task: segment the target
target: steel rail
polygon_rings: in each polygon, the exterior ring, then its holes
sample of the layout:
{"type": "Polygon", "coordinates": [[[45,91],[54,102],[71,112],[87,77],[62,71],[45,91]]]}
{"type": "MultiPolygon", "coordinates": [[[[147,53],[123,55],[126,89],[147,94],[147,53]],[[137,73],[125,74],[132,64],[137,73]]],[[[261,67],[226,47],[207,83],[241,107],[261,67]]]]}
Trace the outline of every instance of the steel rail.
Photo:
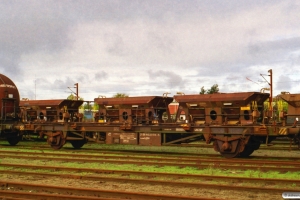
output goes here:
{"type": "MultiPolygon", "coordinates": [[[[51,166],[35,165],[13,164],[8,164],[0,163],[0,167],[9,167],[25,169],[33,169],[57,171],[83,172],[89,172],[97,174],[109,174],[132,175],[138,176],[155,177],[162,177],[175,178],[179,179],[184,178],[208,179],[213,180],[229,180],[233,181],[260,182],[260,181],[267,182],[273,182],[277,183],[278,182],[286,184],[300,184],[300,180],[294,179],[295,180],[285,179],[279,179],[257,178],[239,177],[217,176],[210,175],[190,174],[167,173],[157,172],[146,172],[140,171],[118,170],[107,170],[103,169],[85,168],[75,168],[69,167],[51,166]]],[[[6,172],[17,173],[11,170],[1,170],[2,172],[6,172]]],[[[73,175],[62,174],[61,176],[66,177],[72,177],[73,175]]],[[[80,179],[84,179],[89,176],[80,176],[80,179]]],[[[35,172],[27,172],[30,173],[37,173],[35,172]]]]}
{"type": "MultiPolygon", "coordinates": [[[[255,164],[263,164],[282,165],[286,165],[300,167],[300,163],[299,163],[292,161],[280,161],[268,160],[250,159],[239,158],[233,159],[227,159],[222,157],[215,159],[217,158],[200,158],[195,156],[193,157],[174,157],[160,158],[148,157],[145,155],[127,155],[126,153],[125,158],[127,159],[148,160],[161,161],[192,162],[222,162],[224,161],[228,163],[255,164]]],[[[76,152],[77,154],[64,153],[60,153],[38,152],[28,152],[12,151],[0,150],[0,156],[2,152],[3,153],[9,153],[13,154],[18,153],[16,154],[31,155],[53,156],[61,156],[59,157],[65,156],[91,158],[95,158],[100,159],[98,158],[111,159],[119,159],[124,158],[124,155],[93,155],[80,153],[76,152]]],[[[300,158],[294,158],[296,159],[300,161],[300,158]]],[[[151,156],[155,156],[153,155],[148,155],[151,156]]]]}
{"type": "MultiPolygon", "coordinates": [[[[34,199],[51,200],[68,200],[72,199],[77,200],[82,200],[83,198],[83,196],[66,195],[62,195],[56,194],[55,195],[51,194],[46,194],[27,192],[18,192],[14,191],[0,190],[0,199],[5,200],[30,200],[34,199]],[[23,197],[26,196],[26,198],[23,197]]],[[[121,199],[96,197],[92,197],[84,196],[84,200],[121,200],[121,199]]]]}
{"type": "MultiPolygon", "coordinates": [[[[215,154],[213,153],[196,153],[176,152],[171,152],[163,151],[165,152],[142,150],[125,150],[127,149],[122,150],[118,149],[118,150],[114,149],[100,148],[90,148],[84,147],[78,151],[71,147],[64,147],[59,151],[62,152],[72,152],[72,153],[76,152],[76,153],[80,151],[81,152],[108,153],[114,152],[115,153],[122,153],[127,152],[125,153],[129,155],[142,154],[161,155],[176,156],[180,156],[184,155],[189,156],[200,156],[213,157],[224,158],[221,155],[216,152],[215,154]]],[[[275,159],[294,160],[300,160],[300,158],[298,157],[290,157],[262,156],[251,156],[248,158],[253,159],[257,158],[270,159],[275,159]]],[[[42,147],[34,146],[36,147],[21,146],[16,147],[10,147],[10,149],[15,149],[19,150],[21,149],[40,150],[40,151],[47,150],[53,150],[51,149],[46,147],[42,147]]],[[[234,160],[237,159],[246,159],[244,158],[234,158],[234,160]]],[[[174,149],[177,147],[173,145],[174,149]]]]}
{"type": "MultiPolygon", "coordinates": [[[[20,155],[0,154],[0,158],[6,158],[4,157],[32,160],[37,160],[35,159],[44,160],[48,160],[76,162],[91,163],[103,163],[126,164],[145,165],[166,166],[189,167],[203,168],[207,168],[211,167],[221,169],[235,169],[239,170],[244,169],[242,170],[248,169],[266,171],[279,171],[284,172],[291,171],[295,172],[300,170],[300,168],[297,163],[293,166],[289,167],[286,167],[275,164],[270,163],[270,164],[266,164],[262,162],[260,163],[250,163],[250,165],[244,165],[248,162],[239,163],[231,162],[229,159],[227,163],[227,160],[221,161],[214,162],[210,161],[202,161],[200,160],[196,161],[192,161],[193,163],[178,163],[178,161],[171,162],[167,162],[141,161],[120,160],[100,159],[92,159],[74,158],[70,158],[60,157],[62,158],[54,157],[45,157],[47,156],[42,157],[32,156],[20,155]],[[203,164],[203,162],[206,163],[207,164],[203,164]],[[271,165],[275,165],[271,167],[271,165]],[[265,165],[270,165],[266,166],[265,165]]],[[[129,159],[123,156],[122,159],[129,159]]],[[[117,159],[118,157],[114,158],[117,159]]]]}
{"type": "MultiPolygon", "coordinates": [[[[271,188],[267,187],[237,186],[235,184],[233,188],[232,185],[217,184],[197,183],[193,182],[173,181],[157,180],[153,180],[149,179],[149,173],[139,174],[143,176],[148,176],[148,179],[129,178],[107,177],[88,175],[81,176],[81,175],[58,174],[38,172],[29,172],[19,171],[5,170],[1,170],[0,172],[4,172],[10,174],[33,176],[54,177],[76,179],[94,181],[111,181],[121,183],[119,182],[124,182],[128,183],[129,182],[139,184],[153,184],[174,186],[187,187],[206,188],[235,190],[252,191],[261,191],[270,193],[277,192],[282,192],[286,191],[295,192],[299,192],[299,189],[275,188],[276,186],[271,188]]],[[[234,177],[200,175],[196,176],[192,175],[188,175],[184,178],[195,178],[195,177],[204,179],[209,180],[222,180],[233,181],[237,183],[246,182],[255,182],[256,184],[261,183],[284,184],[295,184],[300,185],[300,180],[273,179],[252,178],[234,177]]],[[[157,173],[155,177],[159,176],[157,173]]],[[[163,177],[167,175],[162,174],[163,177]]]]}
{"type": "MultiPolygon", "coordinates": [[[[264,146],[264,144],[261,145],[263,146],[260,146],[259,150],[275,150],[292,151],[299,151],[299,147],[298,149],[297,145],[293,144],[290,147],[290,144],[283,145],[279,145],[275,143],[270,143],[271,146],[264,146]]],[[[211,144],[207,144],[203,142],[204,143],[192,144],[188,143],[176,144],[162,144],[162,146],[169,147],[185,147],[190,148],[188,147],[203,148],[213,148],[213,145],[211,144]]],[[[45,147],[45,149],[49,149],[51,148],[47,145],[40,145],[41,147],[45,147]]],[[[92,149],[99,149],[97,148],[89,148],[92,149]]],[[[34,147],[37,148],[39,147],[34,147]]],[[[20,144],[19,146],[21,146],[20,144]]]]}
{"type": "MultiPolygon", "coordinates": [[[[18,150],[17,154],[26,155],[50,156],[61,157],[66,156],[66,157],[70,156],[73,158],[80,158],[84,157],[84,159],[90,158],[97,159],[129,159],[136,160],[157,161],[163,161],[186,162],[217,163],[221,163],[226,162],[224,163],[246,164],[267,165],[271,165],[280,166],[284,165],[296,167],[300,167],[300,162],[288,161],[272,161],[260,160],[238,159],[240,158],[235,159],[217,158],[218,159],[212,158],[196,158],[198,157],[190,158],[183,157],[179,158],[177,157],[159,158],[147,157],[143,155],[143,157],[138,156],[134,156],[122,155],[123,156],[115,155],[96,155],[78,154],[56,153],[42,152],[44,153],[38,152],[19,152],[18,150]]],[[[0,157],[4,155],[2,153],[14,154],[17,152],[15,151],[2,151],[0,150],[0,157]]]]}
{"type": "Polygon", "coordinates": [[[107,190],[87,188],[71,187],[40,184],[35,184],[16,182],[6,181],[0,180],[0,185],[3,191],[6,188],[13,188],[24,191],[25,190],[30,190],[31,192],[28,191],[28,194],[37,192],[42,191],[43,194],[49,193],[53,193],[53,192],[61,194],[73,194],[74,196],[85,195],[81,197],[84,200],[85,196],[98,197],[102,197],[132,199],[145,199],[145,200],[149,199],[154,200],[152,199],[169,200],[180,200],[184,199],[189,200],[194,200],[209,199],[211,198],[206,198],[187,196],[166,195],[162,194],[154,194],[146,193],[132,192],[113,190],[107,190]]]}

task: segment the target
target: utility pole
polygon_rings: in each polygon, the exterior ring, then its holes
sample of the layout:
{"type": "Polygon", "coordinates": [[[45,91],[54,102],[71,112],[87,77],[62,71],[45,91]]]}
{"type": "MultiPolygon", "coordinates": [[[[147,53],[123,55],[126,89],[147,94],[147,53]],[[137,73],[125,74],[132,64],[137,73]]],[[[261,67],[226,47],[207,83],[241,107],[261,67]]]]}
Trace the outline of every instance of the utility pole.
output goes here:
{"type": "Polygon", "coordinates": [[[34,83],[35,87],[35,101],[36,99],[36,95],[37,97],[36,92],[36,74],[35,77],[34,83]]]}
{"type": "Polygon", "coordinates": [[[35,101],[36,99],[36,78],[35,80],[35,101]]]}
{"type": "Polygon", "coordinates": [[[79,100],[79,84],[77,83],[73,84],[76,86],[73,88],[76,88],[76,92],[75,92],[69,87],[68,87],[72,92],[73,93],[76,95],[76,100],[79,100]]]}
{"type": "Polygon", "coordinates": [[[268,70],[269,74],[268,76],[270,76],[270,82],[267,80],[265,78],[263,74],[260,74],[266,81],[270,87],[269,91],[270,90],[269,105],[269,110],[272,111],[273,111],[272,105],[273,97],[272,98],[273,94],[273,83],[271,82],[273,82],[272,78],[273,80],[272,75],[273,77],[272,70],[273,69],[268,70]]]}
{"type": "Polygon", "coordinates": [[[269,105],[271,109],[272,112],[273,110],[272,104],[273,96],[273,85],[272,80],[273,82],[272,77],[272,69],[271,69],[267,72],[269,72],[270,79],[270,83],[268,83],[270,86],[270,94],[269,101],[269,105]]]}
{"type": "Polygon", "coordinates": [[[78,93],[79,90],[78,83],[73,84],[75,85],[76,91],[76,100],[80,99],[79,98],[79,91],[78,93]]]}

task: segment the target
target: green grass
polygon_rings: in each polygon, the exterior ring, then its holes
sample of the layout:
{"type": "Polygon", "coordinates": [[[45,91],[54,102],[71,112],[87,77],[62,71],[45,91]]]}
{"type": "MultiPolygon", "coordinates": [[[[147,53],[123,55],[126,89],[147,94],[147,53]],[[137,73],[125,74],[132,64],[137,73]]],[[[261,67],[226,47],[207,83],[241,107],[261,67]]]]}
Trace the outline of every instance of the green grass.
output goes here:
{"type": "MultiPolygon", "coordinates": [[[[232,176],[234,177],[239,176],[243,177],[264,178],[294,179],[300,179],[300,172],[290,172],[283,174],[275,171],[267,172],[263,172],[259,170],[248,170],[244,171],[240,170],[227,170],[219,169],[212,164],[207,169],[200,169],[189,167],[182,168],[171,166],[147,166],[145,165],[141,166],[129,164],[122,164],[124,165],[105,163],[101,164],[97,163],[91,163],[85,164],[77,162],[63,162],[46,160],[46,161],[18,159],[2,158],[0,162],[3,163],[30,164],[52,166],[60,166],[82,168],[107,169],[114,170],[129,170],[153,172],[163,172],[187,174],[198,174],[222,176],[232,176]]],[[[79,150],[74,150],[71,154],[69,151],[73,147],[68,142],[60,151],[52,150],[49,145],[49,149],[38,150],[23,148],[18,149],[18,145],[12,148],[11,146],[7,146],[7,141],[0,141],[0,145],[2,144],[5,146],[1,146],[1,150],[5,150],[9,151],[14,150],[25,152],[39,152],[62,154],[69,153],[72,155],[72,153],[77,154],[103,155],[100,149],[115,150],[135,150],[151,152],[161,152],[166,153],[171,152],[170,157],[177,156],[172,153],[184,153],[219,154],[211,148],[183,147],[165,146],[150,146],[128,145],[113,145],[89,143],[83,147],[83,151],[79,150]],[[84,152],[84,148],[88,148],[95,149],[95,152],[84,152]],[[96,152],[98,148],[100,152],[96,152]],[[68,152],[64,151],[68,150],[68,152]]],[[[274,150],[264,151],[257,150],[253,155],[269,157],[267,156],[294,157],[298,157],[300,160],[300,150],[291,152],[287,151],[280,151],[274,150]]],[[[46,142],[26,141],[21,141],[19,145],[33,146],[48,146],[46,142]]],[[[112,152],[106,155],[117,156],[127,154],[125,153],[112,152]]],[[[159,156],[151,156],[151,154],[142,154],[134,157],[161,157],[159,156]]]]}
{"type": "Polygon", "coordinates": [[[67,162],[49,161],[31,160],[29,161],[25,159],[21,159],[3,158],[1,163],[20,164],[40,165],[49,166],[56,166],[78,168],[85,168],[109,170],[127,170],[132,171],[155,172],[161,172],[165,173],[166,172],[170,173],[183,174],[194,174],[207,175],[222,176],[239,177],[262,178],[267,178],[290,179],[300,179],[300,172],[294,172],[280,173],[276,171],[263,172],[259,170],[244,170],[246,171],[238,170],[226,170],[215,168],[211,166],[205,169],[199,169],[191,167],[186,167],[182,168],[173,166],[152,166],[144,165],[142,166],[130,164],[122,164],[101,163],[103,164],[95,163],[91,163],[67,162]]]}

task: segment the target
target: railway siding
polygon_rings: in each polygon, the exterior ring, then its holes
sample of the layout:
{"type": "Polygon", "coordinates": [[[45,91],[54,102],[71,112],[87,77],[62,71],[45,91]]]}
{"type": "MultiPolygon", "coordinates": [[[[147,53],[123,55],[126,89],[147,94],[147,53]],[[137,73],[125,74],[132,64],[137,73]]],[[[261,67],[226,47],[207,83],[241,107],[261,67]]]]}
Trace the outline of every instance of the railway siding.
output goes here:
{"type": "MultiPolygon", "coordinates": [[[[270,164],[281,165],[290,169],[298,167],[297,162],[280,160],[267,160],[259,159],[255,160],[251,159],[242,159],[230,160],[214,156],[201,156],[198,158],[189,154],[176,155],[176,157],[166,154],[150,154],[138,152],[125,152],[115,151],[97,152],[90,149],[78,151],[71,151],[67,149],[65,152],[51,152],[47,150],[33,150],[24,148],[23,150],[17,149],[5,150],[0,151],[1,158],[0,169],[1,180],[9,182],[11,180],[32,184],[68,186],[132,192],[139,193],[145,192],[175,195],[183,197],[185,196],[209,198],[230,199],[234,199],[238,196],[243,196],[243,199],[277,199],[284,191],[296,191],[299,187],[299,182],[300,174],[297,172],[288,172],[296,180],[289,180],[283,172],[279,179],[274,179],[266,178],[265,174],[276,174],[281,175],[277,167],[271,169],[274,171],[264,172],[262,168],[258,165],[253,168],[241,170],[241,165],[250,166],[254,166],[257,160],[262,166],[264,162],[270,164]],[[204,165],[201,168],[197,167],[188,167],[180,164],[192,164],[201,166],[201,161],[204,165]],[[147,159],[149,160],[147,164],[153,162],[151,165],[145,165],[147,159]],[[223,161],[227,162],[222,169],[223,161]],[[286,166],[295,163],[294,167],[286,166]],[[163,165],[167,163],[174,166],[163,165]],[[227,176],[219,176],[220,173],[227,176]],[[237,168],[230,168],[231,165],[237,168]],[[17,154],[17,158],[12,157],[17,154]],[[128,165],[128,161],[133,162],[128,165]],[[230,164],[232,161],[238,162],[230,164]]],[[[58,192],[58,195],[66,195],[58,192]]],[[[47,188],[46,191],[53,192],[47,188]]]]}

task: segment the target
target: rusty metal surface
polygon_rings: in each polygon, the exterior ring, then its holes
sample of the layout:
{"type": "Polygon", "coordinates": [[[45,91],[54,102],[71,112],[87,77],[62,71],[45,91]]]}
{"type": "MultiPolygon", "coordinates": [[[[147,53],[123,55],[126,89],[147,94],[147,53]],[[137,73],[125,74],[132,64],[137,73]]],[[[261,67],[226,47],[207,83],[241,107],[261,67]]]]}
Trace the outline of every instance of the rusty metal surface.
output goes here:
{"type": "MultiPolygon", "coordinates": [[[[281,99],[289,104],[288,108],[287,113],[283,111],[283,112],[279,113],[281,114],[281,119],[284,123],[286,125],[291,125],[295,126],[299,125],[299,120],[296,120],[297,118],[299,119],[300,117],[300,94],[282,94],[278,96],[281,98],[281,99]]],[[[288,131],[293,134],[296,134],[300,132],[298,131],[294,132],[290,128],[291,131],[288,131]]]]}
{"type": "Polygon", "coordinates": [[[223,93],[209,94],[189,95],[175,95],[174,98],[177,102],[182,103],[191,103],[206,102],[210,107],[210,103],[215,102],[225,103],[234,102],[238,105],[246,105],[250,103],[252,101],[257,101],[258,104],[262,104],[265,100],[269,98],[269,94],[265,93],[253,92],[241,92],[239,93],[223,93]]]}
{"type": "Polygon", "coordinates": [[[139,124],[148,125],[156,123],[163,121],[167,116],[167,120],[171,118],[169,113],[168,106],[174,99],[170,97],[148,96],[143,96],[141,97],[136,97],[114,98],[96,98],[95,101],[99,106],[99,111],[95,115],[95,120],[101,123],[121,123],[123,124],[121,128],[123,130],[130,130],[134,131],[133,127],[130,125],[135,124],[135,125],[139,124]]]}
{"type": "Polygon", "coordinates": [[[290,105],[294,107],[300,107],[300,94],[282,94],[278,96],[285,101],[290,105]]]}
{"type": "Polygon", "coordinates": [[[133,133],[127,132],[125,133],[121,133],[120,136],[120,144],[136,144],[134,145],[138,144],[138,133],[133,133]]]}
{"type": "Polygon", "coordinates": [[[161,134],[159,133],[139,133],[139,143],[140,145],[151,146],[161,146],[161,134]]]}
{"type": "Polygon", "coordinates": [[[57,106],[65,99],[58,99],[54,100],[22,100],[20,101],[20,105],[21,107],[38,106],[57,106]]]}
{"type": "Polygon", "coordinates": [[[69,108],[77,108],[82,105],[82,103],[85,101],[77,100],[79,101],[75,100],[57,99],[54,99],[52,100],[21,100],[19,105],[22,107],[36,107],[45,108],[51,106],[55,106],[59,108],[63,108],[61,107],[66,106],[69,108]]]}
{"type": "Polygon", "coordinates": [[[173,100],[173,98],[171,97],[150,96],[149,96],[143,96],[139,97],[134,97],[114,98],[95,98],[94,100],[97,104],[102,105],[148,105],[150,108],[151,106],[158,107],[167,107],[173,100]]]}
{"type": "Polygon", "coordinates": [[[107,132],[106,135],[106,144],[120,144],[120,134],[122,133],[117,133],[107,132]]]}
{"type": "MultiPolygon", "coordinates": [[[[14,109],[14,102],[16,106],[19,105],[20,95],[19,97],[19,92],[16,86],[13,81],[4,75],[2,74],[0,74],[0,99],[14,99],[15,101],[16,102],[8,101],[6,106],[5,113],[12,113],[14,109]]],[[[2,105],[0,108],[0,112],[1,114],[2,105]]]]}

